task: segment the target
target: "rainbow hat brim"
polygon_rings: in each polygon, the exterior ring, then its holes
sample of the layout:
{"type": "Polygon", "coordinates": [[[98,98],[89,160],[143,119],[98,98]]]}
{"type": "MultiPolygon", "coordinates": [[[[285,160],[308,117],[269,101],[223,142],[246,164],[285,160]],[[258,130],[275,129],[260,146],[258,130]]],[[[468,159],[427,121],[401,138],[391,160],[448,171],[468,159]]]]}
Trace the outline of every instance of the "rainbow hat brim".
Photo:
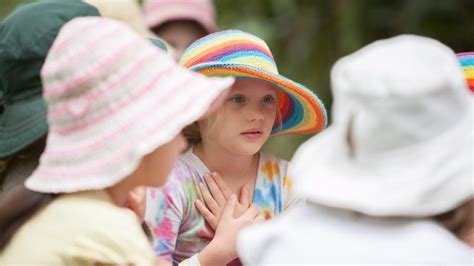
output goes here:
{"type": "Polygon", "coordinates": [[[458,53],[457,55],[464,73],[466,80],[467,83],[470,90],[470,91],[474,93],[474,52],[464,52],[462,53],[458,53]]]}
{"type": "Polygon", "coordinates": [[[281,118],[276,120],[272,131],[272,135],[294,134],[306,134],[318,132],[327,126],[327,115],[326,110],[323,104],[315,94],[304,86],[289,79],[281,75],[270,72],[260,68],[242,64],[237,64],[217,62],[210,62],[196,65],[190,68],[192,70],[208,76],[220,76],[218,77],[230,76],[238,78],[254,78],[269,82],[275,86],[280,91],[278,95],[281,118]]]}

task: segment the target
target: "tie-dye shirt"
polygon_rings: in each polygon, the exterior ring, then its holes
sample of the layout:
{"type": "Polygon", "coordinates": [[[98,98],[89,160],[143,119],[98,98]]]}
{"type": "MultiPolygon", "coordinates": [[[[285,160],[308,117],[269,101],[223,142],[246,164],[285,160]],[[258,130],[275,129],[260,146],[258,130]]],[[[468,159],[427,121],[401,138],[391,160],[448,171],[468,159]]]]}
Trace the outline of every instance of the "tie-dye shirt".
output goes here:
{"type": "MultiPolygon", "coordinates": [[[[159,189],[148,189],[147,194],[147,207],[145,219],[151,229],[155,239],[153,246],[156,255],[176,264],[198,253],[209,243],[213,236],[213,230],[209,227],[194,205],[195,198],[203,201],[198,184],[205,181],[203,175],[211,172],[198,157],[189,149],[181,158],[175,166],[167,184],[159,189]]],[[[288,161],[261,152],[253,197],[253,201],[267,220],[277,216],[297,201],[290,192],[292,182],[290,178],[286,176],[288,161]]]]}

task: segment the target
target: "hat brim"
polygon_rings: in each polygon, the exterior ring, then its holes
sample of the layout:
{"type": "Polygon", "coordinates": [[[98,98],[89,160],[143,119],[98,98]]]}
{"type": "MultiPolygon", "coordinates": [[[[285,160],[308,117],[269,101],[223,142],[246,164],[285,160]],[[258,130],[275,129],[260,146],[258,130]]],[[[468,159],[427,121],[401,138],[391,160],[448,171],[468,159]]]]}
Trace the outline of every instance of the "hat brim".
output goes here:
{"type": "Polygon", "coordinates": [[[319,132],[327,126],[327,114],[324,106],[320,99],[310,90],[304,86],[281,75],[270,72],[260,68],[247,65],[227,63],[212,62],[212,63],[199,64],[192,67],[191,70],[198,72],[207,76],[231,76],[239,78],[254,78],[266,81],[272,84],[283,93],[279,93],[279,103],[281,118],[276,121],[272,131],[272,135],[297,134],[307,134],[319,132]]]}
{"type": "Polygon", "coordinates": [[[47,113],[47,108],[42,96],[43,95],[36,95],[21,101],[17,101],[4,107],[3,113],[0,116],[0,157],[7,157],[17,152],[26,147],[46,134],[48,129],[46,113],[47,113]]]}
{"type": "Polygon", "coordinates": [[[473,142],[472,113],[468,113],[464,118],[459,121],[456,127],[433,138],[412,146],[398,148],[382,154],[374,154],[369,157],[361,158],[356,155],[352,155],[347,146],[346,139],[341,137],[346,134],[347,130],[338,125],[333,125],[317,136],[309,140],[300,147],[293,157],[289,172],[295,179],[295,194],[312,202],[327,206],[346,209],[375,216],[392,216],[425,217],[440,214],[451,210],[470,198],[474,196],[472,171],[473,173],[472,148],[473,142]]]}

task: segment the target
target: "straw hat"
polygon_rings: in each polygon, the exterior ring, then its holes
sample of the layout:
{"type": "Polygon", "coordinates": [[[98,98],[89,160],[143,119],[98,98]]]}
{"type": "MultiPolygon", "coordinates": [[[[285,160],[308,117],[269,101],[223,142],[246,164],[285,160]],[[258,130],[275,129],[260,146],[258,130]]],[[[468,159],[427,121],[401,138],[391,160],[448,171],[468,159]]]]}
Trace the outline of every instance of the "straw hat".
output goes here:
{"type": "Polygon", "coordinates": [[[115,184],[134,171],[144,156],[172,139],[187,125],[193,122],[206,112],[212,101],[224,90],[233,85],[233,78],[218,78],[210,79],[188,71],[176,65],[172,58],[120,22],[102,18],[77,18],[65,25],[60,32],[49,53],[41,72],[44,89],[43,95],[48,106],[48,116],[49,130],[46,149],[41,157],[39,166],[27,180],[25,185],[31,190],[48,193],[58,193],[105,188],[115,184]]]}
{"type": "Polygon", "coordinates": [[[194,21],[201,25],[209,33],[217,31],[215,10],[211,0],[144,0],[143,9],[146,25],[151,29],[158,27],[167,22],[177,20],[189,20],[194,21]]]}
{"type": "Polygon", "coordinates": [[[289,79],[279,74],[277,67],[270,50],[263,40],[251,34],[237,30],[227,30],[208,35],[194,42],[183,54],[180,64],[185,67],[208,76],[231,76],[239,78],[256,78],[272,83],[279,91],[278,95],[281,120],[276,120],[272,133],[280,135],[285,134],[314,133],[323,129],[327,123],[327,115],[323,104],[313,92],[304,86],[289,79]]]}
{"type": "Polygon", "coordinates": [[[458,53],[457,55],[460,61],[461,66],[464,72],[465,77],[469,88],[471,92],[474,92],[474,52],[465,52],[463,53],[458,53]]]}
{"type": "Polygon", "coordinates": [[[42,97],[42,85],[39,73],[49,49],[62,26],[71,19],[82,16],[101,16],[95,7],[79,1],[42,1],[21,6],[9,15],[0,25],[0,158],[9,156],[28,146],[46,134],[48,127],[46,119],[46,106],[42,97]]]}
{"type": "Polygon", "coordinates": [[[430,38],[403,35],[395,38],[378,41],[338,61],[333,68],[331,75],[334,98],[333,113],[333,124],[323,132],[303,144],[295,154],[289,172],[295,179],[296,193],[312,202],[328,206],[342,208],[377,216],[429,216],[447,212],[474,196],[473,177],[473,105],[455,54],[446,46],[430,38]]]}

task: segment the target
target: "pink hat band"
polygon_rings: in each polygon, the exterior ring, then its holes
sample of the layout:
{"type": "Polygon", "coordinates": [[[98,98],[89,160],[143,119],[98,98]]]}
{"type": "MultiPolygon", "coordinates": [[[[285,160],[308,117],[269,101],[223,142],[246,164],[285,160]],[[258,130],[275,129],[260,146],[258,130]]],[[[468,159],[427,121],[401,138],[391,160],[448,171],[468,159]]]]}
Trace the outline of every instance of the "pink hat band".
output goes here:
{"type": "Polygon", "coordinates": [[[233,83],[233,79],[209,79],[177,66],[171,57],[148,42],[123,24],[109,19],[87,17],[74,19],[63,27],[49,53],[41,72],[44,89],[43,95],[48,105],[48,115],[49,131],[46,149],[40,160],[40,165],[26,183],[27,187],[36,191],[53,193],[105,188],[118,182],[135,170],[143,156],[151,152],[177,135],[182,129],[206,112],[210,104],[219,94],[233,83]]]}
{"type": "Polygon", "coordinates": [[[216,19],[214,7],[210,0],[146,0],[143,6],[145,21],[146,25],[151,29],[155,28],[166,22],[176,20],[191,20],[196,22],[205,28],[208,33],[212,33],[217,30],[216,19]]]}

